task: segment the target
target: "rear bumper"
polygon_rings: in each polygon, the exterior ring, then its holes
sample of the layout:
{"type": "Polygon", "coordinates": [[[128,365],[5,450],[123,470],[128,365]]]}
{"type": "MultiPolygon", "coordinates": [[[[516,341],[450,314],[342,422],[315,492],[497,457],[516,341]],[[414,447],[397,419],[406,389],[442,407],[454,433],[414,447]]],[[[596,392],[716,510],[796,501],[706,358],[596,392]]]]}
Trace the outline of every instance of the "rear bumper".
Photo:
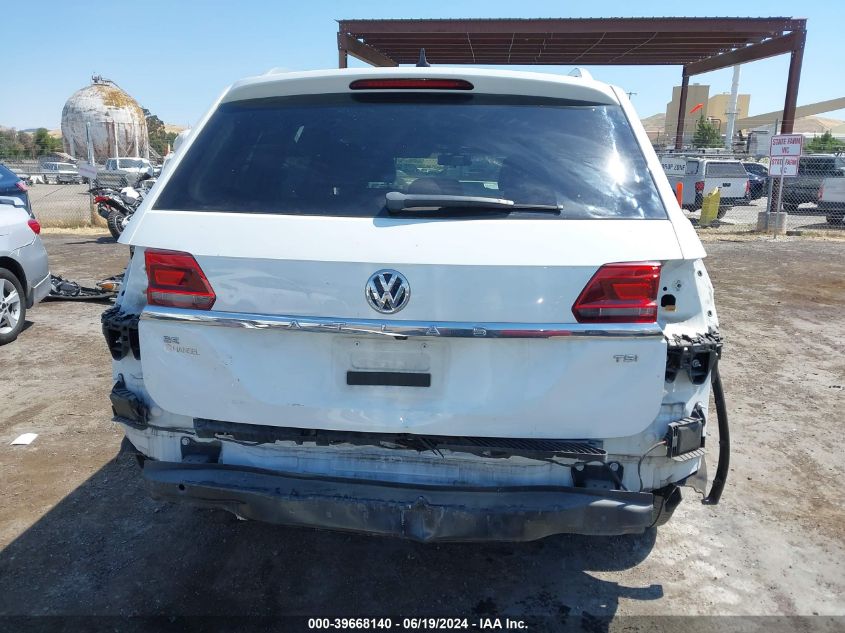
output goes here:
{"type": "Polygon", "coordinates": [[[200,506],[227,510],[243,518],[290,526],[316,527],[334,530],[400,537],[423,542],[446,541],[530,541],[561,533],[596,535],[616,535],[642,532],[656,521],[655,496],[647,493],[551,486],[479,488],[411,485],[296,475],[218,464],[189,464],[147,461],[144,465],[143,474],[152,497],[173,501],[181,500],[200,506]]]}

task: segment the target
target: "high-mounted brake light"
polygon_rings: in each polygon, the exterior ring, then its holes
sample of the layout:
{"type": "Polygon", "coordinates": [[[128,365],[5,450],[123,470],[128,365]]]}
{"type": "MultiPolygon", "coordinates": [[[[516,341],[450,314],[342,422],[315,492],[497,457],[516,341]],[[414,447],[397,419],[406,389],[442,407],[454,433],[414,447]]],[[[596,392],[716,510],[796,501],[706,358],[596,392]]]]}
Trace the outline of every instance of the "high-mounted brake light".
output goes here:
{"type": "Polygon", "coordinates": [[[148,304],[153,305],[208,310],[213,306],[216,296],[207,278],[192,255],[181,252],[161,250],[145,250],[145,259],[148,282],[147,296],[148,304]]]}
{"type": "Polygon", "coordinates": [[[39,235],[41,231],[41,227],[39,222],[34,218],[30,218],[27,223],[31,230],[37,235],[39,235]]]}
{"type": "Polygon", "coordinates": [[[473,84],[465,80],[453,79],[421,78],[397,78],[393,79],[361,79],[351,82],[349,86],[350,90],[376,90],[380,89],[391,90],[397,89],[428,90],[471,90],[474,88],[473,84]]]}
{"type": "Polygon", "coordinates": [[[698,181],[696,182],[695,183],[695,191],[698,193],[703,192],[705,183],[702,181],[698,181]]]}
{"type": "Polygon", "coordinates": [[[656,262],[639,262],[637,263],[617,263],[604,265],[594,274],[581,293],[572,308],[573,313],[578,323],[655,323],[657,316],[657,299],[661,265],[656,262]]]}
{"type": "Polygon", "coordinates": [[[18,189],[23,192],[24,192],[28,191],[28,187],[24,181],[22,180],[18,180],[15,184],[18,189]]]}

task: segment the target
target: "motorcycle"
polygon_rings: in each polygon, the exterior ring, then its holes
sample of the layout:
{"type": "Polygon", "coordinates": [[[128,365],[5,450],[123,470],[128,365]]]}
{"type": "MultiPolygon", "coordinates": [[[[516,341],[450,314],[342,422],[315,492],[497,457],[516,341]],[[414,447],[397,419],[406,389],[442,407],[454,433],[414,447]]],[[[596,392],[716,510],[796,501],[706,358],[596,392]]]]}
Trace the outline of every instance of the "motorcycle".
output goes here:
{"type": "Polygon", "coordinates": [[[88,191],[95,196],[93,200],[97,207],[98,214],[106,220],[111,235],[117,240],[120,236],[134,213],[140,205],[148,188],[143,186],[143,182],[151,177],[147,174],[142,174],[134,186],[128,186],[119,190],[103,187],[96,187],[88,191]]]}

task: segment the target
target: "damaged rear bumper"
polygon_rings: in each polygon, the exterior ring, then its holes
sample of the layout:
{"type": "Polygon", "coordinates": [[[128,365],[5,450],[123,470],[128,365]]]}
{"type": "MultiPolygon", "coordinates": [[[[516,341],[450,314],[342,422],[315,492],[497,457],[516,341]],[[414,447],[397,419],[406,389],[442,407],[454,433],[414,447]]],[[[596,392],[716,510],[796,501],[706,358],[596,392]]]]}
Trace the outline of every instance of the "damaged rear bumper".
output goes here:
{"type": "Polygon", "coordinates": [[[488,488],[414,485],[296,475],[221,464],[190,464],[147,460],[143,470],[149,491],[156,498],[227,510],[241,517],[289,526],[313,527],[399,537],[425,542],[444,541],[530,541],[561,533],[612,535],[642,532],[654,523],[657,514],[654,494],[647,493],[554,486],[529,486],[488,488]]]}

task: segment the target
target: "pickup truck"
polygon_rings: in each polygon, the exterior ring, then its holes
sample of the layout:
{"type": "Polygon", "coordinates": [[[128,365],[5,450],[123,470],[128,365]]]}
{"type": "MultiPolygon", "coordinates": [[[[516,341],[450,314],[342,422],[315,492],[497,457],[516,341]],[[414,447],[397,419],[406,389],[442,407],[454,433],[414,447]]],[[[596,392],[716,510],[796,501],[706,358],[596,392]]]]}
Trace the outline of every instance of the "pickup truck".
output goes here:
{"type": "Polygon", "coordinates": [[[823,182],[818,195],[818,211],[824,212],[828,225],[842,224],[845,217],[845,178],[826,178],[823,182]]]}
{"type": "Polygon", "coordinates": [[[818,154],[799,157],[798,176],[784,179],[782,196],[783,202],[783,210],[789,213],[796,213],[800,204],[816,202],[818,193],[822,183],[825,179],[845,176],[845,157],[831,154],[818,154]]]}

